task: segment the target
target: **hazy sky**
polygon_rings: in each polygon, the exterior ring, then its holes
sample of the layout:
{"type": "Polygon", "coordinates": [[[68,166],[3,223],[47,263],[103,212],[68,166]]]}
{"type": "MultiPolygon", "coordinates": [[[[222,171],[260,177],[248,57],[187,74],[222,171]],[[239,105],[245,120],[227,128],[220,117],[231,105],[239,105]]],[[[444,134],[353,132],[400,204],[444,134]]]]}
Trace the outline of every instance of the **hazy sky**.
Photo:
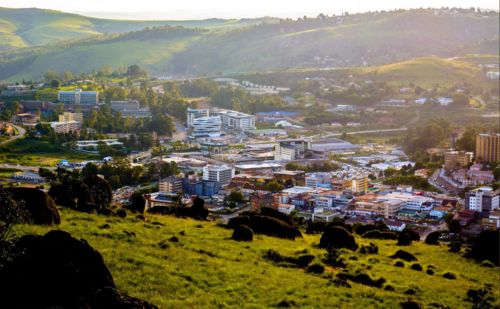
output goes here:
{"type": "Polygon", "coordinates": [[[399,8],[438,7],[478,7],[499,10],[499,0],[366,0],[236,0],[127,0],[0,0],[0,7],[32,7],[52,9],[83,14],[91,16],[111,18],[146,19],[195,19],[215,17],[222,18],[236,18],[270,16],[283,17],[315,16],[320,13],[331,14],[345,11],[356,12],[393,9],[399,8]]]}

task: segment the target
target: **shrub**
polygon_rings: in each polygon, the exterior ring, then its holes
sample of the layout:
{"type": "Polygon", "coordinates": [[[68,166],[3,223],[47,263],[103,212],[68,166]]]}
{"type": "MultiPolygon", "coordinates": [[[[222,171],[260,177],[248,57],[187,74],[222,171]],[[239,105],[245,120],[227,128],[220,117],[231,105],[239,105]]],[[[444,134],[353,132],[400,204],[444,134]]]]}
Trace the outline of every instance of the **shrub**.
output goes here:
{"type": "Polygon", "coordinates": [[[432,233],[428,234],[425,240],[425,243],[431,245],[438,245],[439,243],[439,237],[441,236],[442,232],[438,231],[434,231],[436,232],[430,232],[432,233]]]}
{"type": "MultiPolygon", "coordinates": [[[[370,224],[368,224],[364,225],[358,226],[355,232],[359,235],[362,235],[370,231],[379,231],[383,230],[383,226],[370,224]]],[[[384,228],[387,229],[387,228],[388,227],[384,228]]]]}
{"type": "Polygon", "coordinates": [[[417,258],[412,254],[406,251],[402,250],[399,250],[393,255],[389,257],[394,258],[398,258],[409,262],[413,261],[417,261],[417,258]]]}
{"type": "Polygon", "coordinates": [[[354,238],[345,228],[337,226],[329,226],[325,231],[321,237],[320,242],[320,247],[327,248],[337,248],[335,249],[344,248],[355,250],[357,247],[357,245],[354,238]]]}
{"type": "Polygon", "coordinates": [[[481,266],[491,268],[495,267],[495,265],[491,262],[487,260],[485,260],[481,262],[481,266]]]}
{"type": "Polygon", "coordinates": [[[294,267],[305,268],[313,261],[315,257],[310,254],[302,254],[296,257],[290,256],[285,256],[274,250],[270,249],[266,251],[266,253],[264,257],[282,266],[294,267]]]}
{"type": "Polygon", "coordinates": [[[408,228],[405,228],[403,231],[403,233],[405,233],[409,235],[412,241],[418,241],[420,240],[420,236],[418,232],[415,231],[408,228]]]}
{"type": "Polygon", "coordinates": [[[344,280],[350,280],[357,283],[373,287],[377,287],[378,288],[382,287],[386,280],[382,277],[376,280],[371,278],[369,275],[364,273],[354,274],[345,273],[341,272],[342,273],[337,274],[337,277],[344,280]]]}
{"type": "Polygon", "coordinates": [[[262,207],[261,210],[261,215],[275,218],[285,222],[292,226],[296,225],[292,217],[277,210],[273,208],[267,207],[262,207]]]}
{"type": "Polygon", "coordinates": [[[429,275],[433,275],[434,274],[434,270],[430,268],[429,267],[426,271],[427,274],[429,275]]]}
{"type": "Polygon", "coordinates": [[[472,304],[472,309],[494,308],[493,303],[495,302],[495,298],[492,294],[492,289],[491,285],[487,284],[483,289],[468,289],[467,294],[466,301],[472,304]]]}
{"type": "Polygon", "coordinates": [[[381,234],[382,233],[378,230],[371,230],[363,234],[362,235],[363,238],[376,239],[382,239],[381,234]]]}
{"type": "Polygon", "coordinates": [[[232,235],[232,239],[238,241],[252,241],[253,237],[253,233],[252,229],[245,225],[238,225],[234,230],[232,235]]]}
{"type": "Polygon", "coordinates": [[[243,225],[250,226],[251,224],[250,217],[245,215],[239,215],[239,216],[232,218],[228,221],[227,227],[231,228],[232,229],[236,228],[238,226],[243,225]]]}
{"type": "Polygon", "coordinates": [[[390,231],[383,231],[385,232],[381,232],[381,239],[390,240],[396,240],[398,237],[398,233],[390,231]]]}
{"type": "Polygon", "coordinates": [[[256,233],[258,233],[281,238],[290,239],[294,239],[297,237],[303,237],[298,229],[299,228],[294,227],[283,221],[273,217],[263,216],[258,215],[250,217],[251,223],[250,228],[256,233]]]}
{"type": "Polygon", "coordinates": [[[456,279],[456,275],[450,272],[447,272],[443,274],[443,277],[447,279],[454,280],[456,279]]]}
{"type": "Polygon", "coordinates": [[[306,234],[315,234],[324,232],[324,231],[326,227],[326,223],[324,222],[316,222],[309,220],[308,222],[307,220],[306,232],[305,230],[306,234]]]}
{"type": "Polygon", "coordinates": [[[116,215],[121,218],[126,218],[127,214],[127,211],[123,208],[121,208],[116,211],[116,215]]]}
{"type": "Polygon", "coordinates": [[[129,203],[126,207],[129,211],[140,213],[144,213],[146,204],[146,201],[143,195],[144,194],[142,194],[138,192],[135,192],[130,196],[129,203]]]}
{"type": "Polygon", "coordinates": [[[389,291],[395,291],[395,288],[394,287],[390,285],[386,285],[384,288],[384,290],[389,291]]]}
{"type": "Polygon", "coordinates": [[[321,274],[325,271],[325,269],[323,265],[316,263],[307,267],[306,272],[310,273],[321,274]]]}
{"type": "Polygon", "coordinates": [[[109,183],[104,179],[95,175],[92,175],[87,177],[83,180],[83,184],[80,189],[78,195],[78,202],[76,206],[76,210],[87,212],[97,211],[99,213],[109,208],[112,200],[112,189],[109,183]]]}
{"type": "Polygon", "coordinates": [[[461,243],[457,241],[454,241],[449,244],[449,251],[455,253],[459,253],[461,250],[461,243]]]}
{"type": "Polygon", "coordinates": [[[60,216],[54,200],[45,192],[35,188],[21,187],[7,188],[6,190],[10,195],[10,197],[25,215],[28,220],[35,224],[45,225],[60,224],[60,216]]]}
{"type": "Polygon", "coordinates": [[[499,249],[500,240],[499,229],[495,230],[486,230],[482,231],[472,246],[471,250],[468,256],[478,261],[488,260],[496,265],[500,265],[500,247],[499,249]]]}
{"type": "Polygon", "coordinates": [[[406,246],[411,245],[412,240],[411,238],[407,233],[403,232],[398,235],[397,244],[399,246],[406,246]]]}
{"type": "Polygon", "coordinates": [[[410,300],[400,303],[402,309],[419,309],[422,307],[417,302],[410,300]]]}
{"type": "Polygon", "coordinates": [[[370,244],[366,246],[364,245],[363,244],[359,250],[360,253],[365,254],[378,254],[378,248],[375,244],[371,243],[370,244]]]}
{"type": "Polygon", "coordinates": [[[404,262],[400,261],[396,261],[394,265],[396,267],[403,267],[405,266],[404,262]]]}
{"type": "Polygon", "coordinates": [[[418,263],[413,263],[415,264],[412,264],[410,268],[417,271],[421,271],[423,270],[422,266],[418,263]]]}
{"type": "Polygon", "coordinates": [[[323,261],[326,264],[335,267],[339,267],[343,268],[347,266],[344,261],[344,260],[341,256],[339,250],[332,248],[327,248],[327,253],[323,261]]]}

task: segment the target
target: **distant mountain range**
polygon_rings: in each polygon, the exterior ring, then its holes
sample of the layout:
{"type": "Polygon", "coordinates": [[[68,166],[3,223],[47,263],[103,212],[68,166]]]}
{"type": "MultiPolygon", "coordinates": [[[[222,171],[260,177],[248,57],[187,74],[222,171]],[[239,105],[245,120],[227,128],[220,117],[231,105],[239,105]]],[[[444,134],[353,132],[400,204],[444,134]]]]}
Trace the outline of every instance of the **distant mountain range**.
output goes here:
{"type": "Polygon", "coordinates": [[[0,9],[0,80],[38,79],[48,70],[83,72],[90,72],[104,66],[116,68],[138,63],[154,75],[190,76],[232,74],[293,68],[311,68],[367,66],[391,63],[427,56],[449,57],[471,53],[499,55],[499,24],[498,13],[482,13],[465,11],[425,10],[406,10],[378,13],[369,13],[332,17],[324,17],[293,21],[270,18],[235,20],[212,19],[196,21],[128,21],[99,19],[53,11],[34,9],[0,9]]]}

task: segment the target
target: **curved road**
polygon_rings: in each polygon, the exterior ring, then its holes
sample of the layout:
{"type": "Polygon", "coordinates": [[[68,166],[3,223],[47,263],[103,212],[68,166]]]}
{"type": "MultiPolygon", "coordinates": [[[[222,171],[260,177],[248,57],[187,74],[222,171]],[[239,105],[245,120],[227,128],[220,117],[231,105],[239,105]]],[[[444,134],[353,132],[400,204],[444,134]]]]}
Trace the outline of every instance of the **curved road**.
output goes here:
{"type": "Polygon", "coordinates": [[[11,136],[8,140],[1,142],[0,141],[0,145],[2,145],[13,141],[20,138],[24,137],[24,136],[26,133],[26,129],[23,128],[23,127],[10,123],[6,123],[4,124],[9,124],[13,126],[18,132],[18,134],[14,136],[11,136]]]}

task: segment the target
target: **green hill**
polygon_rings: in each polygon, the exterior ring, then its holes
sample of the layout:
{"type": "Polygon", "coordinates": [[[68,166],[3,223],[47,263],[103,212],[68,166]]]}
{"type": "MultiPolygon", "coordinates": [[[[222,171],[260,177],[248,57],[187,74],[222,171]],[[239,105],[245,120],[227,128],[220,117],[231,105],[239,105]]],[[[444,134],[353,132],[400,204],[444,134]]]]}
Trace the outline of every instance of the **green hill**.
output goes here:
{"type": "MultiPolygon", "coordinates": [[[[468,290],[483,288],[485,284],[498,285],[498,267],[488,268],[448,251],[448,246],[428,245],[418,242],[404,248],[396,246],[395,241],[355,238],[359,244],[367,245],[371,242],[378,246],[379,254],[363,254],[358,251],[341,251],[349,272],[363,272],[376,279],[385,278],[384,287],[390,285],[395,291],[367,286],[349,281],[351,288],[336,285],[333,280],[342,269],[327,267],[325,273],[319,275],[306,272],[302,269],[279,266],[264,257],[266,251],[272,249],[283,255],[295,255],[299,252],[307,252],[315,256],[313,263],[321,263],[327,250],[318,248],[319,235],[304,235],[304,239],[284,240],[258,235],[249,243],[230,240],[231,231],[220,227],[215,222],[202,222],[165,216],[148,216],[147,223],[130,216],[125,219],[114,218],[61,210],[62,223],[60,229],[68,231],[75,237],[84,239],[101,253],[114,278],[118,288],[130,295],[144,299],[162,308],[264,308],[277,307],[279,303],[299,308],[400,308],[399,304],[409,299],[416,301],[426,308],[465,308],[473,306],[464,301],[468,290]],[[424,271],[412,270],[408,261],[403,268],[394,266],[395,260],[390,258],[399,248],[415,254],[424,271]],[[449,271],[456,275],[456,280],[448,280],[441,275],[449,271]],[[428,267],[434,267],[434,275],[425,274],[428,267]],[[178,237],[179,243],[167,241],[173,236],[178,237]],[[103,224],[109,224],[109,229],[99,229],[103,224]]],[[[28,233],[43,234],[52,228],[24,225],[16,229],[18,235],[28,233]]],[[[498,289],[494,289],[493,296],[496,306],[499,300],[498,289]]]]}
{"type": "Polygon", "coordinates": [[[248,19],[240,21],[233,19],[226,20],[222,19],[193,20],[179,21],[135,21],[100,19],[87,17],[75,14],[71,14],[58,11],[29,8],[25,9],[18,9],[0,8],[0,51],[15,48],[35,46],[53,43],[59,41],[66,39],[74,39],[96,35],[102,35],[106,33],[123,33],[132,31],[141,30],[147,27],[170,26],[180,26],[194,28],[211,28],[245,26],[251,24],[259,23],[263,20],[255,19],[248,19]]]}
{"type": "MultiPolygon", "coordinates": [[[[301,19],[296,21],[267,19],[251,20],[211,20],[195,22],[179,22],[173,26],[199,27],[212,30],[173,39],[169,36],[172,31],[171,27],[143,30],[120,36],[118,44],[116,35],[98,35],[91,39],[65,41],[37,48],[23,48],[0,53],[0,80],[38,79],[46,70],[71,70],[75,72],[90,72],[104,65],[110,65],[115,68],[135,64],[143,65],[154,75],[194,76],[207,75],[221,75],[294,68],[329,68],[370,66],[397,62],[415,58],[432,56],[451,57],[468,53],[472,50],[487,50],[492,54],[493,42],[499,38],[499,22],[497,14],[481,15],[469,12],[437,14],[432,10],[417,10],[359,14],[324,18],[301,19]],[[212,31],[218,27],[225,31],[212,31]]],[[[68,16],[39,27],[29,28],[28,33],[39,32],[37,36],[10,36],[9,40],[30,45],[28,37],[46,38],[49,42],[53,37],[52,31],[56,25],[71,23],[72,27],[61,27],[61,34],[55,36],[66,37],[78,32],[72,38],[110,31],[125,31],[140,24],[143,28],[148,23],[90,19],[75,15],[71,15],[75,22],[68,21],[68,16]]],[[[15,26],[5,23],[4,28],[9,29],[15,26]]]]}

